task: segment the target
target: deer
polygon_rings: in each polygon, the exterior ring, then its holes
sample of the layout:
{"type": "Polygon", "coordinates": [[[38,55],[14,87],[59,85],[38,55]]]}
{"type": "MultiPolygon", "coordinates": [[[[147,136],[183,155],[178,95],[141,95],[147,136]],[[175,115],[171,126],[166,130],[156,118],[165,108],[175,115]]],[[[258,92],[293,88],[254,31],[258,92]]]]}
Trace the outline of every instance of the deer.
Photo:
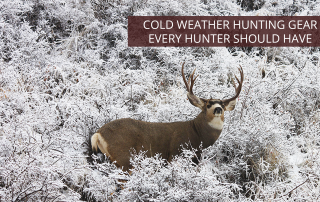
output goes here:
{"type": "MultiPolygon", "coordinates": [[[[206,148],[214,144],[219,137],[222,131],[224,122],[224,112],[233,110],[236,104],[236,100],[240,94],[242,87],[244,76],[242,67],[238,68],[241,77],[240,80],[235,76],[238,83],[238,87],[236,87],[234,80],[232,82],[235,89],[235,95],[228,99],[206,99],[197,97],[193,92],[193,87],[198,76],[194,76],[196,68],[189,77],[187,82],[184,73],[184,62],[181,69],[182,77],[187,90],[187,96],[190,103],[196,107],[201,108],[201,113],[195,119],[183,122],[159,123],[142,121],[129,118],[118,119],[105,124],[91,137],[92,152],[97,153],[98,149],[120,168],[124,171],[130,172],[131,167],[130,160],[132,149],[135,151],[142,151],[146,152],[146,156],[149,157],[159,154],[169,163],[174,157],[182,152],[182,146],[188,144],[193,148],[199,149],[199,147],[206,148]]],[[[198,159],[200,154],[197,153],[198,159]]]]}

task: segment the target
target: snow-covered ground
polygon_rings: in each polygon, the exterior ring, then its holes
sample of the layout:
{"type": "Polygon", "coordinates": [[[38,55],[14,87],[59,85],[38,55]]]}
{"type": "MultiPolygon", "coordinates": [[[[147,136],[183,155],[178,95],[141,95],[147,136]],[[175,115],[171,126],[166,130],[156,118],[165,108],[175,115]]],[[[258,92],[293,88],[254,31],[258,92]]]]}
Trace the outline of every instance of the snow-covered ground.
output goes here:
{"type": "Polygon", "coordinates": [[[0,201],[228,201],[320,201],[320,157],[320,89],[319,48],[215,48],[132,48],[127,46],[127,16],[138,15],[320,15],[319,1],[269,1],[201,0],[153,1],[55,0],[51,1],[37,0],[2,0],[0,4],[0,201]],[[246,80],[234,111],[226,112],[224,129],[218,141],[212,146],[204,150],[199,165],[194,165],[191,160],[195,151],[186,150],[169,164],[157,156],[147,159],[142,152],[132,156],[133,175],[127,175],[110,163],[101,161],[102,156],[91,156],[87,143],[88,137],[104,124],[112,120],[127,117],[154,122],[168,122],[191,120],[201,112],[188,102],[180,71],[182,62],[186,62],[186,73],[197,67],[198,78],[193,92],[200,97],[225,98],[233,95],[234,89],[230,81],[231,76],[238,73],[237,66],[242,65],[246,80]],[[124,183],[118,179],[126,179],[124,183]]]}

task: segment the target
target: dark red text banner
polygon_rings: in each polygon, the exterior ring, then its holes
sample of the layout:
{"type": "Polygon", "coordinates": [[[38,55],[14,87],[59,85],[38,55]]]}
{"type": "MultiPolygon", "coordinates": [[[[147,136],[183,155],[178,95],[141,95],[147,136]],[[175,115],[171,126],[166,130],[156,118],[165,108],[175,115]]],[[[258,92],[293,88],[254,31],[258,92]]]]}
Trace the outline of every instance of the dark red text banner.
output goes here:
{"type": "Polygon", "coordinates": [[[306,46],[313,47],[320,46],[320,16],[128,16],[128,45],[131,47],[164,47],[223,46],[227,47],[232,46],[256,47],[259,46],[271,47],[290,46],[306,46]]]}

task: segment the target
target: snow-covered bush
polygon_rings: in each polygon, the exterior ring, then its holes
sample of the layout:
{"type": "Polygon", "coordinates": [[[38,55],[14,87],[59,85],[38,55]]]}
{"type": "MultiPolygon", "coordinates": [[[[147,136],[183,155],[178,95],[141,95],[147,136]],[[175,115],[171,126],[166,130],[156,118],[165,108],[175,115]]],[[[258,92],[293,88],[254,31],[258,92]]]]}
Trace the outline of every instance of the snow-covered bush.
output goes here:
{"type": "Polygon", "coordinates": [[[132,48],[127,46],[127,16],[134,15],[319,15],[320,9],[316,2],[260,1],[185,0],[181,1],[131,1],[69,0],[41,1],[5,0],[0,3],[0,201],[158,201],[266,201],[270,200],[299,201],[319,201],[320,161],[320,117],[319,48],[309,48],[132,48]],[[185,121],[195,118],[200,111],[188,102],[180,71],[182,62],[186,62],[186,73],[190,73],[196,66],[199,76],[194,88],[195,94],[201,97],[224,98],[232,96],[234,92],[231,80],[233,74],[238,75],[237,66],[242,65],[245,75],[243,88],[234,111],[226,112],[223,132],[216,143],[203,151],[198,165],[191,161],[196,151],[186,149],[171,162],[166,162],[158,155],[148,158],[142,153],[134,153],[131,161],[134,167],[130,176],[101,156],[91,155],[88,137],[104,124],[116,119],[129,117],[145,121],[160,122],[185,121]]]}

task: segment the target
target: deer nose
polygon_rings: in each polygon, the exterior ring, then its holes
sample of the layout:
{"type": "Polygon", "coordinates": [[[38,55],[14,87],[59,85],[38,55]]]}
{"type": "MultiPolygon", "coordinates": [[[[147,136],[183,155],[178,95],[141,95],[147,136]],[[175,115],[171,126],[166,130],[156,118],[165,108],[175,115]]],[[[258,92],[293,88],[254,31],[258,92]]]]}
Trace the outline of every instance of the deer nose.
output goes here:
{"type": "Polygon", "coordinates": [[[216,107],[214,110],[214,114],[222,114],[222,108],[220,107],[216,107]]]}

